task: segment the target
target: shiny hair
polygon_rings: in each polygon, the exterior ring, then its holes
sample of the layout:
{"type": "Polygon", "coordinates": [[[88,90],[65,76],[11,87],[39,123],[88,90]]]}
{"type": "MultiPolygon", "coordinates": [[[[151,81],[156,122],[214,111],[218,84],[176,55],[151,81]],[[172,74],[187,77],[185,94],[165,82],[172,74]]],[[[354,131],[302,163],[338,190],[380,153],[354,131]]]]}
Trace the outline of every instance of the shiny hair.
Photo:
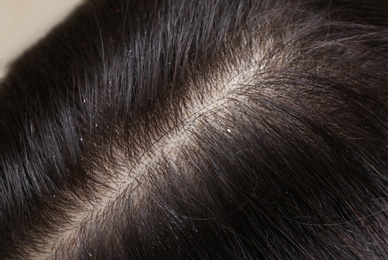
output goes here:
{"type": "Polygon", "coordinates": [[[7,259],[283,259],[383,259],[388,257],[388,16],[388,4],[383,1],[265,0],[215,1],[155,0],[99,1],[87,1],[42,40],[13,63],[0,86],[0,259],[7,259]]]}

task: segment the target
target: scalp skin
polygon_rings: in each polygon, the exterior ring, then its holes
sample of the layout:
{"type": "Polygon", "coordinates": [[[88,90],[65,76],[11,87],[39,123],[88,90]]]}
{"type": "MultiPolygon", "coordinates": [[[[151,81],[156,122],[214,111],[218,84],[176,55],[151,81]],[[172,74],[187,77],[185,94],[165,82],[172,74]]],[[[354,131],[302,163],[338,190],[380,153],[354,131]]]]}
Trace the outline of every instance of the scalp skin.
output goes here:
{"type": "Polygon", "coordinates": [[[0,239],[0,259],[323,259],[385,259],[388,255],[387,206],[388,120],[388,30],[387,5],[378,1],[215,1],[165,1],[90,1],[82,5],[62,24],[14,63],[0,85],[0,239]]]}

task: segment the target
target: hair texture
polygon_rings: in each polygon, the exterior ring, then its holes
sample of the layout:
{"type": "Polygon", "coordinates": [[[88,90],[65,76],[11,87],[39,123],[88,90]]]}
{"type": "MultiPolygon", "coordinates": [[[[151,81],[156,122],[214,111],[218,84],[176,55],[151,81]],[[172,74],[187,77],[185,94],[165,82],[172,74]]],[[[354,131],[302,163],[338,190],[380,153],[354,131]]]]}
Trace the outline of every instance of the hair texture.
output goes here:
{"type": "Polygon", "coordinates": [[[87,1],[36,45],[14,61],[0,86],[0,259],[388,259],[388,5],[386,1],[360,0],[218,0],[200,1],[178,0],[101,0],[87,1]]]}

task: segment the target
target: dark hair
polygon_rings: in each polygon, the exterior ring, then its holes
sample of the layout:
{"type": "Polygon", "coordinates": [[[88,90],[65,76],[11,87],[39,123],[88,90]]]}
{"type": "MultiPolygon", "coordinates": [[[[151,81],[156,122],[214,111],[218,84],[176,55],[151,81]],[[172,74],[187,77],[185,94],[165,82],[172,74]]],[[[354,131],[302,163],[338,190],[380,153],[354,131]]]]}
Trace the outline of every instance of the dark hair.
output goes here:
{"type": "Polygon", "coordinates": [[[13,63],[0,88],[0,259],[253,259],[386,259],[388,255],[388,120],[388,4],[384,1],[265,0],[257,1],[108,0],[86,2],[44,39],[13,63]]]}

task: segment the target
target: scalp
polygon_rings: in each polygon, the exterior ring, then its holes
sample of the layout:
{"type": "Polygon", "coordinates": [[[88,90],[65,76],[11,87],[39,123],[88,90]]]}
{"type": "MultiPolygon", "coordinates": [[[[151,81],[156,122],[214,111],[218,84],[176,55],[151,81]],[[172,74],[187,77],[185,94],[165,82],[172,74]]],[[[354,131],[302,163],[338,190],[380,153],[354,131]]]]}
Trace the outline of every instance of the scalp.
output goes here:
{"type": "Polygon", "coordinates": [[[236,1],[229,4],[218,0],[208,4],[187,1],[91,1],[82,6],[50,35],[13,64],[0,89],[1,186],[0,231],[3,258],[27,257],[36,259],[135,258],[250,258],[265,257],[348,258],[356,256],[383,257],[387,255],[386,240],[386,192],[387,95],[387,28],[388,22],[384,16],[384,4],[346,3],[328,4],[318,1],[236,1]]]}

